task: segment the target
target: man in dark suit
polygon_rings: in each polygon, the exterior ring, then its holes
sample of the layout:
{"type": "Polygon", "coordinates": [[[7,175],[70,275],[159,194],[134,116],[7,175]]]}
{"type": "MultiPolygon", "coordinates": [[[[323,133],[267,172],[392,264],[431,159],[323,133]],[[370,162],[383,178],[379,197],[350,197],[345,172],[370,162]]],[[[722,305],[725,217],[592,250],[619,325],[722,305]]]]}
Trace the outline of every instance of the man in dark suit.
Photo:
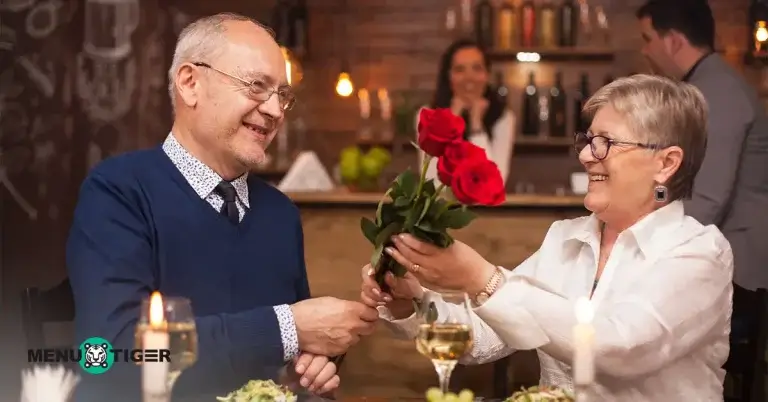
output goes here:
{"type": "Polygon", "coordinates": [[[765,242],[768,237],[768,144],[768,123],[764,109],[754,89],[714,51],[715,25],[712,11],[706,0],[650,0],[637,11],[644,43],[643,53],[659,73],[693,84],[702,92],[707,101],[709,109],[707,153],[696,179],[692,199],[685,204],[685,213],[705,224],[716,224],[730,242],[734,256],[734,309],[732,319],[732,332],[738,337],[751,323],[747,317],[754,308],[748,303],[756,288],[768,288],[768,247],[765,242]]]}

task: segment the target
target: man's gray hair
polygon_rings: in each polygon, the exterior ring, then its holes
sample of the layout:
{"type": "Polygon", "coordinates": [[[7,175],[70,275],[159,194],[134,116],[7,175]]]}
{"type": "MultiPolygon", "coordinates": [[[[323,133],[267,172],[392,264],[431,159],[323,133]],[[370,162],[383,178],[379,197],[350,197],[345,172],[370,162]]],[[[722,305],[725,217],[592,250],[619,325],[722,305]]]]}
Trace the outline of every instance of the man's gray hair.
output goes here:
{"type": "Polygon", "coordinates": [[[176,91],[175,76],[182,64],[190,62],[206,62],[214,60],[222,54],[225,49],[226,39],[224,35],[226,30],[225,23],[231,21],[249,21],[262,28],[274,37],[274,32],[268,27],[249,17],[234,13],[225,12],[201,18],[187,25],[181,32],[178,37],[171,66],[168,72],[169,92],[172,107],[175,113],[175,95],[176,91]]]}

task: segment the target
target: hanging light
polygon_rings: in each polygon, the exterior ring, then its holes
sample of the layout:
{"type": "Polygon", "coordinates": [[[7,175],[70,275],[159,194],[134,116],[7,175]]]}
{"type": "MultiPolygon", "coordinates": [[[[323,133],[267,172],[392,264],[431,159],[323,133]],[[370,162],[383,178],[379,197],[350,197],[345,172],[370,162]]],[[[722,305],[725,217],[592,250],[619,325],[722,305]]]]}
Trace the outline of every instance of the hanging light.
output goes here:
{"type": "Polygon", "coordinates": [[[337,94],[342,97],[349,97],[354,91],[354,86],[347,68],[342,68],[342,70],[338,77],[335,89],[337,94]]]}
{"type": "Polygon", "coordinates": [[[299,61],[288,48],[282,46],[281,48],[285,61],[286,75],[288,84],[295,87],[299,85],[303,78],[303,70],[299,61]]]}

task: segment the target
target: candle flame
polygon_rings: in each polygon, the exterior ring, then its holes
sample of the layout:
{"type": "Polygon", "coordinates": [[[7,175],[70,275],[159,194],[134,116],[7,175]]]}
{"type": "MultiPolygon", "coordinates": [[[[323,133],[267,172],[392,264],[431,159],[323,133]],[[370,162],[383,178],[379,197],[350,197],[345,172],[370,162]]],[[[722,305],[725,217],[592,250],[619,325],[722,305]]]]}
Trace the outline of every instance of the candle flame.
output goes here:
{"type": "Polygon", "coordinates": [[[163,304],[161,295],[157,290],[151,294],[149,309],[149,323],[151,327],[161,327],[165,321],[163,304]]]}
{"type": "Polygon", "coordinates": [[[590,300],[586,297],[582,297],[577,300],[575,309],[575,313],[577,321],[581,324],[590,324],[594,317],[593,307],[590,300]]]}

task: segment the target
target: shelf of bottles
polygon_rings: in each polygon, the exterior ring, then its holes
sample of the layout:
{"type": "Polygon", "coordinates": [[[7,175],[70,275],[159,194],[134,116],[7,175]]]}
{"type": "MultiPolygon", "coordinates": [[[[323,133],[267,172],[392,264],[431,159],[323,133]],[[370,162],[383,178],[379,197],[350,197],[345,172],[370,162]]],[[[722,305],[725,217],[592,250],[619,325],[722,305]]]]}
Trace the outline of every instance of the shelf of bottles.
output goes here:
{"type": "MultiPolygon", "coordinates": [[[[573,133],[588,130],[591,122],[580,113],[585,103],[595,88],[591,85],[588,72],[581,73],[578,86],[572,91],[566,90],[563,84],[563,73],[559,71],[555,72],[554,83],[548,88],[537,84],[536,72],[530,71],[527,80],[527,84],[523,87],[521,108],[518,113],[519,129],[515,146],[517,150],[545,152],[568,152],[572,149],[573,139],[573,133]]],[[[507,96],[511,92],[504,82],[502,73],[497,73],[497,93],[504,102],[508,102],[507,96]]],[[[601,86],[613,81],[612,75],[606,75],[601,86]]]]}
{"type": "Polygon", "coordinates": [[[489,50],[490,56],[494,61],[508,61],[529,62],[550,61],[555,62],[564,61],[603,62],[613,60],[614,54],[610,39],[610,32],[606,12],[602,6],[594,6],[583,0],[546,0],[542,1],[526,0],[480,0],[475,4],[474,17],[474,30],[478,41],[489,50]]]}

